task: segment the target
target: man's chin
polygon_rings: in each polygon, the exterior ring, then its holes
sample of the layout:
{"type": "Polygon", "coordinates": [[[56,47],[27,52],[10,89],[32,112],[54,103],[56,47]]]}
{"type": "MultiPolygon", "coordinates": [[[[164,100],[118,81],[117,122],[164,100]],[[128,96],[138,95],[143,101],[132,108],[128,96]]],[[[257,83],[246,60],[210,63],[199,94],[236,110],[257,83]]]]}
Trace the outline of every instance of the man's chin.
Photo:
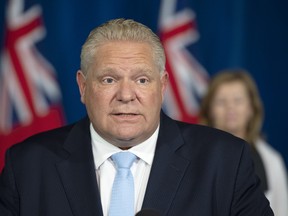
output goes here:
{"type": "Polygon", "coordinates": [[[141,143],[141,140],[139,136],[135,135],[136,136],[131,136],[131,132],[129,135],[122,134],[122,135],[115,136],[116,139],[114,143],[117,147],[122,148],[130,148],[137,145],[141,143]]]}

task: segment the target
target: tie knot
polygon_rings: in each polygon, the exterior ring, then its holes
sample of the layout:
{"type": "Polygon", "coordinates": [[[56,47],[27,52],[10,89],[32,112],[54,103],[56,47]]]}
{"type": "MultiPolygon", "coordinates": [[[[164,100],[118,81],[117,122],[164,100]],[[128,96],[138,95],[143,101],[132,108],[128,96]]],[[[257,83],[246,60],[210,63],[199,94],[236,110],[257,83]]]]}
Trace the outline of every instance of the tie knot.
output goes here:
{"type": "Polygon", "coordinates": [[[118,170],[118,168],[123,168],[130,169],[130,168],[135,160],[136,158],[136,157],[133,153],[126,151],[128,152],[124,151],[126,152],[120,152],[112,155],[111,157],[114,163],[116,164],[118,170]]]}

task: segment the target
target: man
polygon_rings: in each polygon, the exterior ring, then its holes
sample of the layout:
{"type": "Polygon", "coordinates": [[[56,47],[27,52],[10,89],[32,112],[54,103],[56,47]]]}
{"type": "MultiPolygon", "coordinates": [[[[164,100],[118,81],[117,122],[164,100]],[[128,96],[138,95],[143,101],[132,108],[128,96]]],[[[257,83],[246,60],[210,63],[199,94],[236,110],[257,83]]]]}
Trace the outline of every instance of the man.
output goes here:
{"type": "Polygon", "coordinates": [[[81,69],[76,74],[82,102],[86,105],[88,117],[74,124],[34,136],[8,150],[6,158],[6,165],[1,177],[0,186],[0,215],[36,215],[66,216],[79,215],[110,215],[113,182],[117,172],[113,157],[116,152],[132,152],[137,158],[130,167],[134,178],[134,213],[144,209],[152,209],[162,215],[202,215],[228,215],[273,215],[268,202],[259,188],[259,181],[255,176],[247,145],[244,141],[226,133],[211,128],[183,123],[172,120],[160,111],[168,78],[165,68],[165,55],[159,39],[149,28],[131,20],[117,19],[112,20],[93,30],[83,46],[81,54],[81,69]]]}

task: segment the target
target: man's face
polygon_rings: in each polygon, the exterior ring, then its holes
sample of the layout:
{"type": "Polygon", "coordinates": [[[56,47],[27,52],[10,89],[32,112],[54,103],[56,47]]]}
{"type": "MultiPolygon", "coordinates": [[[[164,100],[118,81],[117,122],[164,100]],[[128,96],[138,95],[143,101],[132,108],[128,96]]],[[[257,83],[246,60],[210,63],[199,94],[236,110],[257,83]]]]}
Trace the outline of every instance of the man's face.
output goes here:
{"type": "Polygon", "coordinates": [[[164,91],[167,84],[168,76],[165,71],[161,76],[159,69],[155,63],[152,53],[152,49],[148,43],[142,43],[127,41],[115,41],[111,42],[107,42],[98,47],[96,52],[96,56],[90,66],[86,79],[79,70],[77,74],[77,82],[80,90],[81,100],[86,106],[87,112],[95,130],[107,141],[118,147],[123,148],[134,146],[142,142],[151,136],[156,129],[159,123],[161,105],[163,101],[164,91]]]}

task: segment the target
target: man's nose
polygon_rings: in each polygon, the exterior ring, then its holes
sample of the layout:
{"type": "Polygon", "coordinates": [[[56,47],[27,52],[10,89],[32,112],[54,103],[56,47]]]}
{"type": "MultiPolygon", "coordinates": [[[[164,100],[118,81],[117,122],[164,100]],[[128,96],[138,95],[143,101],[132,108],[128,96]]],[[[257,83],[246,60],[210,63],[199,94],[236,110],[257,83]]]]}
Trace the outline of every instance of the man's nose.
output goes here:
{"type": "Polygon", "coordinates": [[[118,101],[127,102],[134,101],[136,98],[135,86],[133,82],[128,80],[124,80],[119,83],[119,88],[117,92],[117,99],[118,101]]]}

